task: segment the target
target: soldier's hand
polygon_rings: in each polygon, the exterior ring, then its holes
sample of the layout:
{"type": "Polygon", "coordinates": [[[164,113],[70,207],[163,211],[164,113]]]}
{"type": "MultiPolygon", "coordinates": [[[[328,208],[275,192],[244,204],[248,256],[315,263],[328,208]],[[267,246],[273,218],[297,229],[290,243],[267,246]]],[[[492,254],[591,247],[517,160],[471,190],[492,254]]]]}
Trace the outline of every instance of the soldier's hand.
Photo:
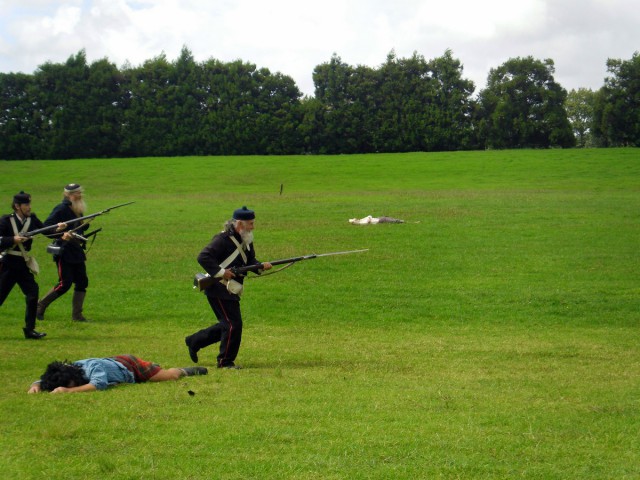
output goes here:
{"type": "Polygon", "coordinates": [[[58,223],[57,226],[56,232],[59,232],[67,228],[67,224],[65,223],[58,223]]]}
{"type": "Polygon", "coordinates": [[[231,279],[235,277],[235,275],[231,269],[225,269],[225,271],[223,275],[223,278],[227,280],[231,279]]]}
{"type": "Polygon", "coordinates": [[[73,237],[71,232],[64,232],[62,236],[62,240],[67,241],[71,240],[73,237]]]}
{"type": "Polygon", "coordinates": [[[14,236],[14,244],[20,244],[28,240],[28,238],[17,235],[18,236],[14,236]]]}
{"type": "Polygon", "coordinates": [[[263,270],[270,270],[272,268],[272,264],[268,262],[264,262],[263,264],[262,262],[263,270]]]}

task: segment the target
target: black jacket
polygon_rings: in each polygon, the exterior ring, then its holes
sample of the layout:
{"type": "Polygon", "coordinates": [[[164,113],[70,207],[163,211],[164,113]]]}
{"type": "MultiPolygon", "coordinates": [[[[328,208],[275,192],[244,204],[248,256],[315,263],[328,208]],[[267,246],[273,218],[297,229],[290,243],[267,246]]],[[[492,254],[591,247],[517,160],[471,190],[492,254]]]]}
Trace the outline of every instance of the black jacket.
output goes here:
{"type": "MultiPolygon", "coordinates": [[[[4,215],[0,218],[0,252],[14,249],[20,251],[18,245],[14,245],[13,240],[15,235],[10,220],[12,216],[15,220],[17,229],[20,231],[24,224],[20,220],[15,213],[4,215]]],[[[31,220],[30,225],[27,231],[33,231],[44,227],[44,225],[34,213],[30,215],[31,220]]],[[[31,250],[33,240],[30,239],[22,243],[23,247],[27,251],[31,250]]],[[[4,259],[13,258],[20,258],[10,255],[5,255],[4,259]]]]}
{"type": "MultiPolygon", "coordinates": [[[[55,243],[62,247],[61,254],[62,260],[69,263],[82,263],[87,259],[84,250],[84,246],[77,240],[63,241],[60,237],[55,243]]],[[[65,198],[61,203],[54,208],[49,216],[44,223],[45,227],[69,221],[78,218],[71,208],[71,201],[65,198]]],[[[79,223],[73,223],[64,230],[57,233],[60,235],[66,231],[73,230],[81,236],[89,227],[88,223],[75,231],[79,223]]]]}
{"type": "MultiPolygon", "coordinates": [[[[200,252],[197,259],[198,263],[205,269],[207,273],[213,277],[217,275],[221,268],[220,263],[224,262],[237,248],[236,244],[231,240],[231,235],[242,245],[242,239],[238,233],[225,231],[214,236],[210,243],[200,252]]],[[[231,293],[227,289],[225,285],[220,282],[216,282],[205,289],[205,294],[208,296],[225,299],[239,300],[239,296],[231,293]]],[[[247,262],[246,264],[240,254],[225,268],[237,267],[260,264],[256,259],[253,243],[250,243],[245,251],[247,262]]],[[[244,277],[237,276],[234,280],[243,284],[244,277]]]]}

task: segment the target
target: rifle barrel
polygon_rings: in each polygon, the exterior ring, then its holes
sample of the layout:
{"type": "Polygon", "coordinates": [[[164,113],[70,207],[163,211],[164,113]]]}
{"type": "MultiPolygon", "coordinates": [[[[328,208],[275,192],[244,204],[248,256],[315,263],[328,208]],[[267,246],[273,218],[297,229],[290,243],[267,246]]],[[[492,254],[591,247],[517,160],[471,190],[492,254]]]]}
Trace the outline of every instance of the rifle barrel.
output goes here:
{"type": "MultiPolygon", "coordinates": [[[[89,219],[94,218],[101,215],[109,212],[110,210],[135,203],[134,201],[131,201],[108,208],[99,212],[76,218],[68,220],[61,223],[65,223],[68,225],[80,222],[89,219]]],[[[57,224],[55,224],[36,230],[31,231],[24,234],[24,236],[28,238],[57,228],[57,224]]]]}
{"type": "MultiPolygon", "coordinates": [[[[356,250],[339,252],[334,252],[322,254],[312,254],[267,262],[273,265],[278,265],[295,263],[295,262],[327,256],[357,253],[368,251],[368,249],[364,249],[360,250],[356,250]]],[[[221,279],[212,277],[209,274],[197,273],[194,278],[194,289],[201,291],[218,281],[221,279]]],[[[241,267],[237,267],[232,269],[236,275],[258,270],[262,268],[262,263],[258,264],[241,267]]]]}

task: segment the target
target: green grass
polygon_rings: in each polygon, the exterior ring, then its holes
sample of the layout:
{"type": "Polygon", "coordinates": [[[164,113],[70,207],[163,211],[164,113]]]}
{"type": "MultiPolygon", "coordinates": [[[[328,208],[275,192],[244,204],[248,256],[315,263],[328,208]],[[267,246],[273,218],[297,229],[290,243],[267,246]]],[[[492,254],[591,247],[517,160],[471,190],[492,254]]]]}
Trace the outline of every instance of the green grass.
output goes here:
{"type": "MultiPolygon", "coordinates": [[[[596,150],[507,151],[388,155],[129,159],[50,162],[0,162],[0,194],[8,207],[12,195],[22,188],[33,194],[33,210],[43,219],[60,199],[62,187],[68,182],[84,183],[90,212],[133,199],[137,203],[112,212],[93,223],[104,228],[89,255],[88,325],[70,322],[70,294],[53,303],[39,327],[49,335],[41,342],[21,339],[24,301],[17,287],[0,310],[0,357],[6,375],[1,407],[0,471],[5,478],[102,479],[360,479],[417,478],[640,479],[640,149],[596,150]],[[245,326],[238,371],[210,371],[210,375],[172,383],[123,386],[102,393],[67,395],[27,395],[25,390],[51,360],[133,353],[166,366],[190,365],[183,337],[214,321],[204,296],[190,289],[198,253],[236,208],[245,204],[257,211],[256,246],[260,260],[368,247],[369,253],[305,261],[277,275],[249,281],[242,301],[245,326]],[[370,214],[405,218],[404,225],[350,226],[346,220],[370,214]]],[[[43,294],[56,280],[42,237],[34,243],[42,271],[38,279],[43,294]]],[[[214,366],[216,348],[201,351],[202,365],[214,366]]]]}

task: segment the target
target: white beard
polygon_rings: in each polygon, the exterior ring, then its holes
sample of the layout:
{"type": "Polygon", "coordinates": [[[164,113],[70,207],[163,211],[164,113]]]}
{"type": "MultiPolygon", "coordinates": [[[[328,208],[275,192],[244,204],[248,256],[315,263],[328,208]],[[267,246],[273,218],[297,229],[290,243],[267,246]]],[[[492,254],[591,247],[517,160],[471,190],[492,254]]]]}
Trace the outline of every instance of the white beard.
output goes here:
{"type": "Polygon", "coordinates": [[[251,231],[244,231],[240,233],[240,235],[245,245],[248,245],[252,243],[254,239],[253,232],[251,231]]]}
{"type": "Polygon", "coordinates": [[[78,216],[82,216],[86,210],[86,204],[83,198],[82,200],[72,201],[71,210],[78,216]]]}

